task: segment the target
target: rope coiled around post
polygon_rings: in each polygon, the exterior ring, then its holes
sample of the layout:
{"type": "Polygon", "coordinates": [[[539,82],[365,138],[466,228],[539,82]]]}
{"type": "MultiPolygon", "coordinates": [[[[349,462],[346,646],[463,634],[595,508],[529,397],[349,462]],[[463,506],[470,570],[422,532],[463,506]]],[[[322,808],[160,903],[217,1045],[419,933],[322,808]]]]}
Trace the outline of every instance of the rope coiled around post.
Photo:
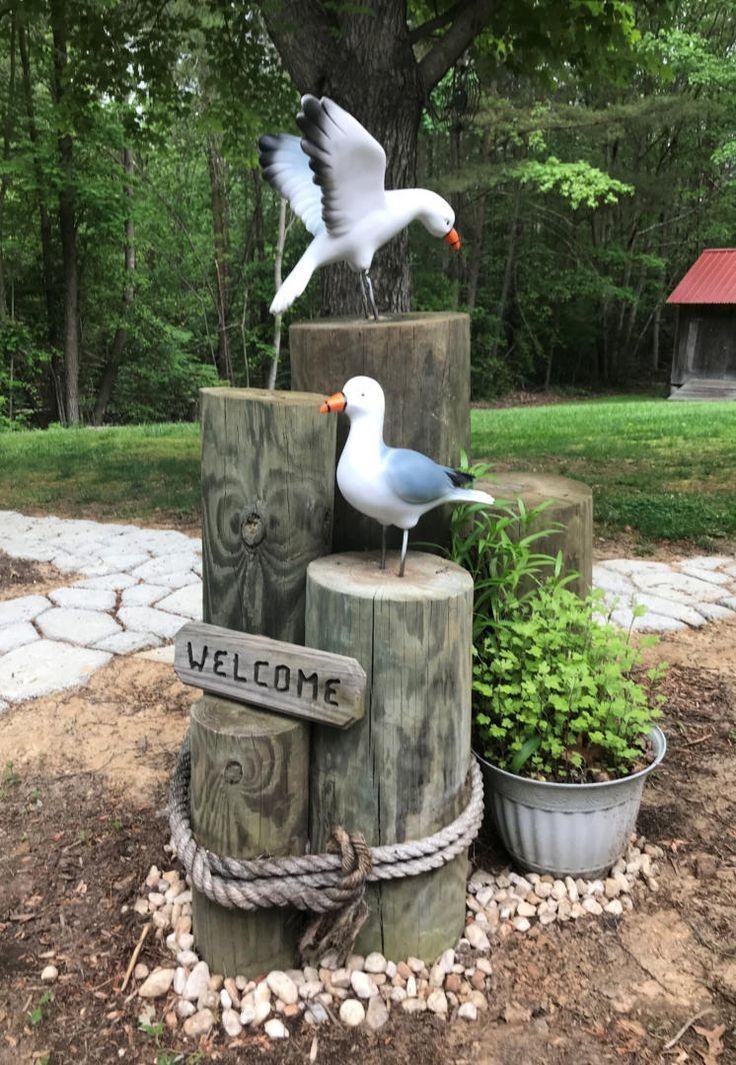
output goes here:
{"type": "MultiPolygon", "coordinates": [[[[221,906],[251,911],[262,908],[291,906],[318,914],[333,913],[333,920],[326,924],[340,923],[349,912],[352,938],[366,917],[364,898],[365,883],[414,876],[440,868],[458,856],[477,836],[483,818],[483,785],[480,770],[473,758],[470,769],[470,795],[464,810],[452,823],[428,838],[369,848],[360,832],[350,836],[340,825],[334,830],[327,853],[284,857],[241,860],[216,855],[196,843],[190,824],[190,796],[191,754],[187,735],[180,751],[170,785],[169,820],[173,845],[195,888],[221,906]]],[[[318,935],[314,927],[308,931],[303,947],[316,940],[323,950],[328,939],[324,926],[318,935]]]]}

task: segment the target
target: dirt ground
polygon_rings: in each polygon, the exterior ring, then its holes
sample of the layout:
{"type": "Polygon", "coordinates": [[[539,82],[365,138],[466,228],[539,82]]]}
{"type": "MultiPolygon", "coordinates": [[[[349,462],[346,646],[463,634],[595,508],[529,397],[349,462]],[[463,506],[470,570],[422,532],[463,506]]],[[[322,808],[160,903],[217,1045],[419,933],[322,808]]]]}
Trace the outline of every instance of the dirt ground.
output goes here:
{"type": "MultiPolygon", "coordinates": [[[[666,681],[668,756],[646,791],[638,828],[667,851],[656,895],[638,887],[634,912],[516,933],[494,947],[494,984],[488,1010],[478,1023],[446,1025],[434,1017],[396,1016],[378,1036],[331,1026],[317,1032],[316,1063],[342,1065],[359,1057],[363,1065],[435,1065],[594,1065],[667,1062],[725,1065],[736,1058],[736,623],[724,623],[668,636],[649,655],[673,663],[666,681]],[[682,1026],[697,1014],[693,1024],[668,1048],[682,1026]]],[[[122,978],[140,931],[141,919],[128,910],[151,863],[167,868],[166,784],[194,694],[175,680],[170,666],[135,658],[113,660],[85,689],[27,703],[0,716],[0,1065],[35,1062],[101,1065],[122,1061],[149,1065],[177,1060],[189,1065],[204,1061],[289,1064],[309,1062],[314,1032],[297,1027],[287,1044],[271,1044],[262,1033],[240,1038],[238,1047],[227,1047],[220,1034],[196,1047],[175,1030],[149,1034],[137,1028],[140,1005],[133,990],[121,991],[122,978]],[[40,982],[41,969],[52,959],[60,978],[51,988],[40,982]]],[[[151,966],[171,956],[150,936],[140,958],[151,966]]],[[[484,864],[504,860],[487,836],[476,845],[484,864]]],[[[7,594],[10,577],[0,568],[0,598],[7,594]]],[[[27,570],[10,594],[34,581],[27,570]]]]}

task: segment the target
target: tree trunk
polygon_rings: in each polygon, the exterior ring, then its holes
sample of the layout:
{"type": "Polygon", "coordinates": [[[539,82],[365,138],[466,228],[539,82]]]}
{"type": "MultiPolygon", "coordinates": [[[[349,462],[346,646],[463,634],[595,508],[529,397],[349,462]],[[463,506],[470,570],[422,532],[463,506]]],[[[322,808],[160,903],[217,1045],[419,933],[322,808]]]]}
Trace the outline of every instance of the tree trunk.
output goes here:
{"type": "MultiPolygon", "coordinates": [[[[125,280],[121,321],[116,330],[110,350],[99,388],[92,419],[95,425],[102,425],[114,387],[128,335],[126,321],[134,300],[134,292],[133,279],[136,267],[135,246],[135,225],[130,213],[124,224],[124,266],[125,280]]],[[[122,154],[122,164],[125,174],[124,193],[129,202],[132,194],[130,181],[133,173],[133,160],[131,151],[126,146],[122,154]]]]}
{"type": "MultiPolygon", "coordinates": [[[[6,165],[11,157],[11,136],[15,111],[16,34],[16,11],[12,8],[9,36],[9,66],[7,102],[3,125],[3,160],[6,165]]],[[[5,202],[9,181],[9,175],[5,168],[0,183],[0,319],[5,318],[7,314],[7,307],[5,277],[5,266],[3,253],[4,243],[4,228],[5,202]]]]}
{"type": "Polygon", "coordinates": [[[209,137],[207,147],[207,152],[210,183],[214,246],[214,260],[216,283],[216,305],[218,320],[218,334],[217,367],[220,377],[232,384],[234,380],[228,329],[228,320],[230,308],[229,233],[227,206],[227,193],[225,183],[225,163],[218,144],[214,137],[209,137]]]}
{"type": "MultiPolygon", "coordinates": [[[[282,282],[282,262],[287,230],[286,221],[287,201],[282,197],[279,212],[278,234],[274,264],[274,291],[278,291],[282,282]]],[[[273,343],[274,353],[269,370],[267,388],[275,390],[281,347],[282,321],[283,316],[280,312],[274,316],[274,338],[273,343]]]]}
{"type": "Polygon", "coordinates": [[[509,227],[507,253],[501,292],[497,309],[498,325],[496,336],[491,352],[491,359],[495,359],[501,344],[503,325],[513,277],[516,257],[516,251],[519,233],[519,221],[521,194],[521,186],[517,184],[514,197],[513,215],[509,227]]]}
{"type": "MultiPolygon", "coordinates": [[[[79,389],[79,341],[78,268],[76,242],[75,196],[73,180],[73,142],[70,134],[62,132],[58,139],[58,151],[61,174],[59,193],[59,222],[62,252],[64,297],[64,337],[65,419],[67,424],[76,425],[80,423],[79,389]]],[[[54,53],[53,62],[53,94],[59,116],[67,98],[66,0],[51,0],[50,8],[54,53]]],[[[60,123],[63,130],[67,123],[60,123]]]]}

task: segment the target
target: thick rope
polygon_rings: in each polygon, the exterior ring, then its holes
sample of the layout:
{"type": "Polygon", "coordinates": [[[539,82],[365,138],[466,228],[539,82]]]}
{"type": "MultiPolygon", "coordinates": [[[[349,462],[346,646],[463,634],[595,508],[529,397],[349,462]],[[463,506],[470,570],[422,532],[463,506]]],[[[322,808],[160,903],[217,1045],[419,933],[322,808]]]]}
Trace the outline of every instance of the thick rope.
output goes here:
{"type": "Polygon", "coordinates": [[[473,759],[470,771],[470,797],[464,810],[452,823],[433,835],[420,840],[369,848],[361,834],[350,836],[341,827],[336,829],[328,846],[333,852],[299,857],[263,858],[242,861],[218,856],[198,845],[193,836],[189,817],[190,797],[191,755],[187,736],[180,751],[170,787],[170,825],[173,844],[196,889],[223,907],[253,910],[258,908],[291,906],[321,914],[336,910],[362,910],[365,883],[417,875],[437,869],[451,861],[477,837],[483,815],[483,785],[479,767],[473,759]]]}

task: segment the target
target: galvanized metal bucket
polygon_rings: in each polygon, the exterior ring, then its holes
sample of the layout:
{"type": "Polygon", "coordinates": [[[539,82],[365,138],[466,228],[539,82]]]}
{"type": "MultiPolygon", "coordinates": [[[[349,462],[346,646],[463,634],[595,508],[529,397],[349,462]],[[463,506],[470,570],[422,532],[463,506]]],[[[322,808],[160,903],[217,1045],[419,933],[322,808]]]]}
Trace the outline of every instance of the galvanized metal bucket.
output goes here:
{"type": "Polygon", "coordinates": [[[484,777],[486,811],[493,819],[505,847],[522,868],[541,873],[588,878],[598,877],[608,870],[622,854],[635,827],[646,777],[662,760],[666,751],[666,739],[661,729],[656,726],[650,734],[655,756],[651,764],[639,772],[627,777],[607,782],[587,784],[552,783],[527,779],[496,767],[476,754],[484,777]]]}

